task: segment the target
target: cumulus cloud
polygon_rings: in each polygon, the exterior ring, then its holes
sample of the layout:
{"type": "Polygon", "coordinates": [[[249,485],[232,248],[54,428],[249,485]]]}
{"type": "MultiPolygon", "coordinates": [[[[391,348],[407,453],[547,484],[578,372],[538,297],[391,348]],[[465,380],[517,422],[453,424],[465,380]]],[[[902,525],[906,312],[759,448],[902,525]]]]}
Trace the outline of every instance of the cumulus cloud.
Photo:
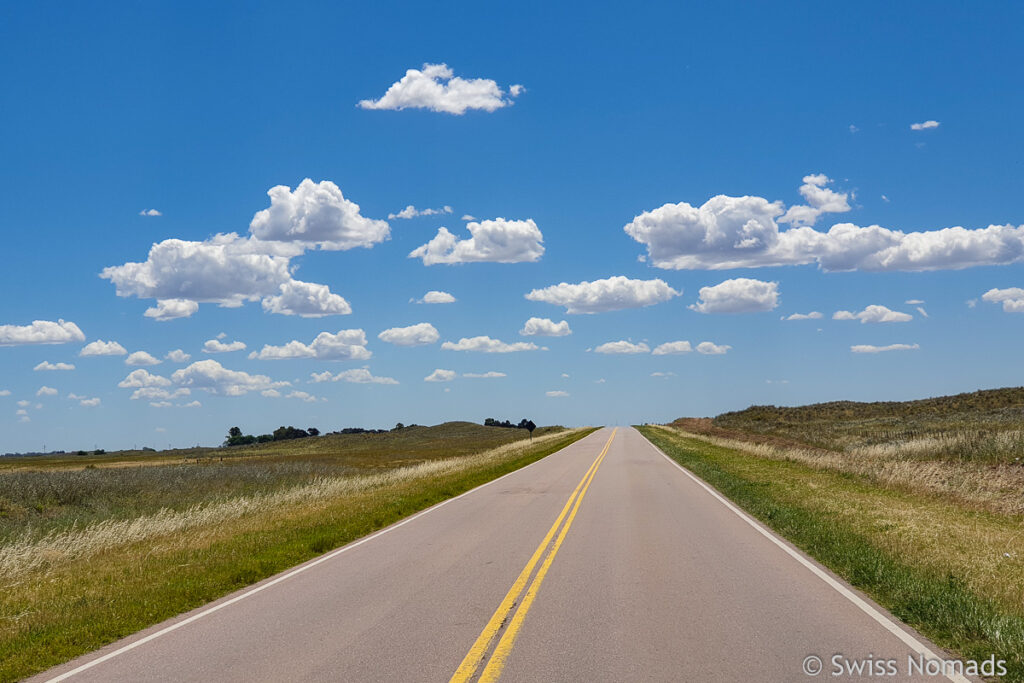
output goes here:
{"type": "Polygon", "coordinates": [[[340,372],[332,378],[332,381],[341,381],[360,384],[371,384],[396,385],[400,383],[395,379],[390,377],[374,376],[368,368],[357,368],[340,372]]]}
{"type": "Polygon", "coordinates": [[[388,214],[388,219],[411,219],[416,217],[438,215],[451,214],[453,211],[452,207],[446,205],[439,209],[434,209],[430,208],[419,210],[410,204],[398,213],[392,213],[388,214]]]}
{"type": "Polygon", "coordinates": [[[814,225],[823,213],[843,213],[851,210],[848,200],[848,193],[839,193],[825,186],[833,181],[823,174],[813,174],[804,177],[799,191],[808,205],[793,205],[779,218],[777,222],[790,224],[795,227],[808,226],[814,225]]]}
{"type": "Polygon", "coordinates": [[[568,322],[564,320],[557,323],[547,318],[530,317],[518,334],[525,336],[552,336],[557,337],[570,335],[572,333],[570,328],[568,322]]]}
{"type": "Polygon", "coordinates": [[[34,371],[70,371],[75,369],[75,365],[63,362],[53,363],[46,361],[42,361],[33,368],[34,371]]]}
{"type": "Polygon", "coordinates": [[[436,328],[429,323],[420,323],[409,326],[390,328],[379,333],[378,338],[385,342],[400,346],[415,346],[433,344],[439,340],[439,334],[436,328]]]}
{"type": "Polygon", "coordinates": [[[293,340],[282,346],[265,345],[259,352],[252,352],[248,357],[264,360],[274,360],[296,358],[314,358],[324,360],[367,360],[372,357],[372,353],[366,347],[367,342],[364,329],[348,329],[335,333],[321,332],[309,345],[293,340]]]}
{"type": "Polygon", "coordinates": [[[96,407],[101,404],[101,400],[98,396],[93,398],[85,398],[80,400],[79,404],[84,407],[96,407]]]}
{"type": "Polygon", "coordinates": [[[542,233],[532,219],[522,220],[508,220],[500,217],[492,220],[474,221],[465,224],[472,237],[465,239],[459,239],[444,227],[440,228],[436,236],[427,243],[410,252],[409,258],[421,258],[424,265],[482,262],[513,263],[538,261],[544,253],[542,233]]]}
{"type": "Polygon", "coordinates": [[[36,393],[36,396],[54,396],[59,393],[57,389],[50,387],[44,385],[40,387],[36,393]]]}
{"type": "Polygon", "coordinates": [[[922,305],[926,302],[924,300],[916,299],[910,299],[905,301],[905,304],[910,305],[922,305]]]}
{"type": "Polygon", "coordinates": [[[481,110],[489,112],[512,105],[512,99],[523,91],[523,87],[517,84],[509,87],[508,97],[494,80],[479,78],[465,79],[454,76],[454,72],[445,64],[426,64],[420,69],[408,69],[402,78],[390,86],[381,98],[374,100],[367,99],[359,101],[358,106],[364,109],[379,110],[401,110],[409,108],[427,109],[431,111],[460,115],[469,110],[481,110]]]}
{"type": "Polygon", "coordinates": [[[159,386],[144,386],[136,389],[131,396],[131,400],[165,400],[187,396],[191,393],[190,389],[182,387],[172,391],[159,386]]]}
{"type": "Polygon", "coordinates": [[[569,393],[565,391],[561,390],[556,390],[552,391],[548,391],[544,394],[548,397],[568,397],[569,393]]]}
{"type": "Polygon", "coordinates": [[[706,355],[723,355],[733,348],[728,345],[719,345],[709,341],[705,341],[698,344],[696,348],[698,353],[706,355]]]}
{"type": "Polygon", "coordinates": [[[146,309],[143,315],[158,321],[167,321],[182,318],[189,317],[198,311],[199,306],[198,302],[187,299],[157,299],[157,307],[151,307],[146,309]]]}
{"type": "Polygon", "coordinates": [[[226,344],[218,339],[210,339],[205,342],[203,346],[203,352],[208,354],[217,353],[232,352],[246,349],[246,343],[239,341],[233,341],[226,344]]]}
{"type": "Polygon", "coordinates": [[[653,355],[659,355],[682,354],[689,353],[693,350],[689,341],[675,341],[663,343],[654,348],[652,352],[653,355]]]}
{"type": "Polygon", "coordinates": [[[850,223],[838,223],[824,233],[809,227],[794,227],[781,232],[776,219],[784,214],[782,204],[759,197],[733,197],[717,195],[698,208],[686,203],[668,204],[640,215],[624,227],[626,233],[647,247],[649,261],[657,267],[667,269],[724,269],[809,264],[816,263],[823,271],[922,271],[966,268],[976,266],[1009,264],[1024,260],[1024,226],[994,225],[979,229],[955,227],[929,231],[905,233],[875,225],[863,227],[850,223]]]}
{"type": "Polygon", "coordinates": [[[940,126],[940,122],[933,120],[926,120],[926,121],[917,123],[913,123],[909,126],[911,130],[918,131],[938,128],[940,126]]]}
{"type": "Polygon", "coordinates": [[[149,387],[166,387],[171,385],[171,381],[165,377],[152,374],[142,368],[131,372],[117,385],[121,388],[136,388],[134,389],[149,387]]]}
{"type": "Polygon", "coordinates": [[[457,299],[449,293],[443,291],[431,290],[426,293],[421,299],[415,301],[415,303],[422,304],[437,304],[454,303],[457,299]]]}
{"type": "Polygon", "coordinates": [[[622,339],[621,341],[609,342],[597,346],[594,350],[595,353],[608,354],[640,354],[649,353],[650,349],[647,344],[643,343],[636,344],[622,339]]]}
{"type": "Polygon", "coordinates": [[[746,278],[737,278],[724,281],[716,286],[702,287],[699,292],[700,301],[688,307],[702,313],[745,313],[770,311],[778,306],[778,283],[746,278]]]}
{"type": "Polygon", "coordinates": [[[166,354],[165,359],[177,363],[183,363],[190,360],[191,356],[180,349],[175,349],[166,354]]]}
{"type": "Polygon", "coordinates": [[[424,378],[424,381],[429,382],[445,382],[452,381],[458,375],[455,371],[443,369],[435,369],[431,374],[424,378]]]}
{"type": "Polygon", "coordinates": [[[186,368],[175,371],[171,377],[171,381],[178,386],[193,389],[202,389],[214,395],[231,396],[239,396],[250,392],[287,386],[289,382],[273,381],[267,376],[226,369],[215,360],[209,359],[193,363],[186,368]]]}
{"type": "Polygon", "coordinates": [[[630,279],[623,276],[616,276],[609,278],[590,282],[584,281],[577,284],[562,283],[541,289],[535,289],[525,295],[526,300],[549,303],[565,307],[568,314],[590,314],[632,308],[645,307],[669,300],[683,292],[672,289],[662,279],[646,280],[630,279]]]}
{"type": "Polygon", "coordinates": [[[38,344],[58,344],[85,341],[85,335],[75,323],[61,319],[56,322],[41,320],[37,320],[26,326],[8,325],[0,325],[0,346],[8,346],[38,344]]]}
{"type": "Polygon", "coordinates": [[[878,353],[892,351],[897,351],[916,350],[920,348],[918,344],[891,344],[886,346],[862,345],[853,345],[850,348],[853,353],[878,353]]]}
{"type": "Polygon", "coordinates": [[[286,398],[293,398],[305,401],[306,402],[314,402],[317,400],[315,396],[312,395],[307,392],[301,391],[292,391],[286,395],[286,398]]]}
{"type": "Polygon", "coordinates": [[[823,313],[816,311],[812,311],[806,314],[796,313],[783,317],[782,319],[787,321],[808,320],[815,320],[823,318],[823,313]]]}
{"type": "Polygon", "coordinates": [[[139,214],[140,216],[151,217],[157,217],[162,216],[162,212],[156,209],[145,209],[140,211],[139,214]]]}
{"type": "Polygon", "coordinates": [[[280,185],[271,188],[267,193],[271,200],[271,206],[256,213],[250,224],[250,233],[259,240],[297,243],[306,248],[318,247],[325,250],[346,250],[358,247],[370,247],[389,238],[390,229],[386,221],[366,218],[361,215],[359,205],[345,198],[337,185],[330,181],[314,182],[307,177],[293,191],[288,186],[280,185]]]}
{"type": "Polygon", "coordinates": [[[891,310],[884,306],[880,305],[869,305],[862,311],[854,313],[854,312],[842,310],[833,314],[832,318],[835,320],[860,320],[861,323],[877,323],[906,322],[913,319],[912,315],[891,310]]]}
{"type": "Polygon", "coordinates": [[[131,366],[150,366],[159,364],[162,362],[147,352],[143,351],[138,351],[129,354],[125,360],[125,364],[131,366]]]}
{"type": "Polygon", "coordinates": [[[114,356],[127,355],[127,351],[122,345],[115,341],[110,341],[96,340],[83,347],[79,353],[81,357],[98,356],[114,356]]]}
{"type": "Polygon", "coordinates": [[[11,391],[6,389],[2,389],[4,390],[0,390],[0,397],[6,397],[11,395],[11,391]]]}
{"type": "Polygon", "coordinates": [[[490,371],[483,373],[463,373],[462,377],[469,378],[502,378],[507,376],[506,373],[494,371],[490,371]]]}
{"type": "Polygon", "coordinates": [[[504,353],[537,350],[538,346],[531,342],[520,342],[508,343],[485,336],[477,336],[470,338],[462,338],[457,342],[446,341],[440,346],[443,350],[480,352],[489,353],[504,353]]]}
{"type": "MultiPolygon", "coordinates": [[[[1024,313],[1024,289],[1016,287],[1003,289],[993,288],[982,295],[982,300],[989,303],[1001,303],[1004,311],[1010,313],[1024,313]]],[[[972,306],[969,301],[969,306],[974,307],[972,306]]]]}

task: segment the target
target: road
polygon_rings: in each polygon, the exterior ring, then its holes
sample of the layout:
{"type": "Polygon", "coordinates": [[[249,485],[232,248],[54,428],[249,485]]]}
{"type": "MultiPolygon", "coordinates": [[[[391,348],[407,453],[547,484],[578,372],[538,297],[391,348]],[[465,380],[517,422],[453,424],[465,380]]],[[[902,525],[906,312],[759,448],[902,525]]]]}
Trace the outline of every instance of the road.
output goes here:
{"type": "Polygon", "coordinates": [[[349,546],[39,676],[36,680],[115,681],[528,681],[808,681],[801,668],[809,655],[821,656],[824,670],[818,678],[833,680],[831,656],[839,652],[851,661],[895,659],[900,675],[886,680],[906,680],[908,657],[941,655],[941,651],[751,520],[664,456],[632,428],[603,429],[555,454],[349,546]]]}

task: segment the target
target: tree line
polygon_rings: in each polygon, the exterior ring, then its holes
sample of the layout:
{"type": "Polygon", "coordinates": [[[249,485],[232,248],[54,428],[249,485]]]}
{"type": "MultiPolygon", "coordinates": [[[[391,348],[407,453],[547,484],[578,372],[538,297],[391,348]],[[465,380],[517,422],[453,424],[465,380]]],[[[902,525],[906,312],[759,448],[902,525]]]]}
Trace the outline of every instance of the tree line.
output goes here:
{"type": "Polygon", "coordinates": [[[321,432],[316,428],[301,429],[291,426],[281,426],[270,434],[252,435],[244,435],[239,427],[235,426],[229,429],[224,445],[231,446],[246,445],[256,443],[263,443],[319,436],[321,432]]]}
{"type": "Polygon", "coordinates": [[[522,419],[518,424],[514,424],[508,420],[500,421],[496,420],[493,418],[486,418],[484,422],[484,426],[491,427],[500,427],[525,429],[529,431],[531,435],[536,428],[536,424],[532,420],[522,419]]]}

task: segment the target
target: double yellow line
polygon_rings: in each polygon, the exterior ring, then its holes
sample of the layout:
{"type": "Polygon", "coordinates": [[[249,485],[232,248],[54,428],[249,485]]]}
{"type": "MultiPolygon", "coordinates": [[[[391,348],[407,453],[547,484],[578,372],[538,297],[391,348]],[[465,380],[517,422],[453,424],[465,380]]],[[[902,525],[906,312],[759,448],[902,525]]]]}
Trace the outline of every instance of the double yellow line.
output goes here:
{"type": "Polygon", "coordinates": [[[500,676],[526,616],[555,557],[574,519],[584,497],[617,432],[616,428],[603,448],[572,493],[555,521],[465,657],[451,679],[449,683],[463,683],[472,680],[480,666],[484,663],[491,644],[503,626],[508,623],[478,680],[482,683],[497,681],[500,676]],[[534,569],[544,558],[524,595],[523,591],[534,569]],[[508,620],[515,608],[515,614],[508,620]]]}

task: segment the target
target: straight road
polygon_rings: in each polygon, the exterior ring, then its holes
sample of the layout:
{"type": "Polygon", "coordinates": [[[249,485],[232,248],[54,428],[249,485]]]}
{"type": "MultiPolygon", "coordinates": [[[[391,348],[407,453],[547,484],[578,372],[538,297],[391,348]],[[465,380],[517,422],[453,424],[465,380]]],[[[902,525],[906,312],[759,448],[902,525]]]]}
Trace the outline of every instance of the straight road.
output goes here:
{"type": "MultiPolygon", "coordinates": [[[[630,427],[601,430],[547,458],[310,563],[53,670],[36,680],[115,681],[636,681],[809,681],[802,667],[810,655],[822,658],[820,677],[832,680],[832,656],[839,653],[853,663],[895,659],[898,674],[886,680],[908,680],[908,662],[945,654],[749,519],[667,458],[630,427]]],[[[940,675],[914,680],[950,680],[940,675]]]]}

